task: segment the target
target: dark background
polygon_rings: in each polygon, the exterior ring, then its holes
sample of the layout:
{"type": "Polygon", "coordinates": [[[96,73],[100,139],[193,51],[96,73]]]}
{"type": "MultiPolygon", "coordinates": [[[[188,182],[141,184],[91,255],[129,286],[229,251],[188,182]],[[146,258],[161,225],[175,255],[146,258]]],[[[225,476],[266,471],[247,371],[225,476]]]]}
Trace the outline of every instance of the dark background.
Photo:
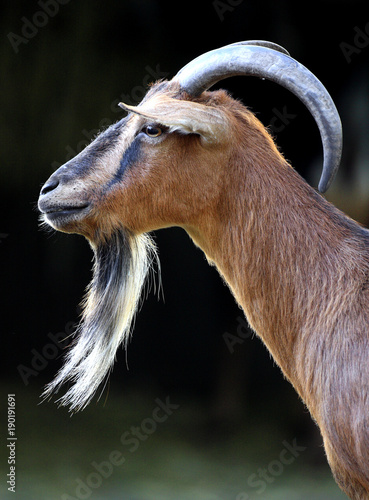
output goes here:
{"type": "MultiPolygon", "coordinates": [[[[79,152],[101,129],[123,116],[115,102],[138,102],[155,76],[171,78],[184,64],[201,53],[232,42],[249,39],[266,39],[280,44],[318,76],[330,92],[341,114],[345,139],[342,169],[327,198],[364,224],[369,221],[368,135],[369,131],[369,17],[366,1],[234,1],[172,2],[151,0],[104,2],[71,0],[63,5],[53,1],[48,15],[41,4],[33,1],[1,2],[1,150],[0,187],[1,220],[0,229],[2,362],[0,366],[2,394],[1,406],[6,408],[6,393],[16,393],[21,441],[26,444],[30,431],[34,439],[17,472],[19,499],[28,479],[35,484],[35,498],[59,498],[63,492],[73,492],[74,469],[58,484],[52,471],[45,476],[57,485],[52,495],[47,488],[37,491],[37,479],[28,471],[42,469],[41,453],[36,448],[44,432],[53,437],[56,427],[67,425],[65,439],[74,428],[82,442],[90,443],[117,419],[109,410],[128,403],[141,408],[142,401],[151,401],[168,396],[180,405],[180,412],[193,414],[184,427],[179,422],[173,435],[196,443],[197,450],[220,438],[226,442],[242,430],[246,454],[250,440],[260,447],[262,442],[273,442],[278,456],[282,439],[296,439],[308,449],[301,461],[315,471],[307,476],[316,478],[318,470],[329,476],[318,432],[297,395],[283,377],[259,339],[249,336],[230,352],[224,340],[224,333],[236,334],[244,316],[214,269],[208,266],[201,251],[196,249],[184,231],[176,228],[158,231],[155,235],[161,261],[164,301],[150,292],[137,317],[127,354],[121,348],[110,381],[99,403],[70,419],[67,411],[47,402],[37,407],[39,394],[61,365],[62,350],[51,343],[49,334],[70,333],[71,324],[78,320],[80,302],[91,276],[91,250],[83,237],[44,232],[39,226],[36,204],[40,187],[57,167],[79,152]],[[98,428],[94,417],[104,421],[104,427],[98,428]]],[[[279,146],[295,168],[316,186],[322,161],[320,137],[316,125],[301,103],[286,91],[269,82],[237,77],[221,83],[255,112],[265,125],[271,125],[279,146]],[[290,118],[280,119],[286,109],[290,118]]],[[[92,460],[80,443],[73,461],[77,469],[92,460]]],[[[155,496],[126,496],[122,498],[182,498],[173,488],[167,497],[162,491],[155,496]]],[[[264,465],[274,458],[272,443],[265,453],[264,465]]],[[[238,498],[224,493],[217,497],[202,495],[195,498],[238,498]]],[[[338,488],[328,479],[332,488],[332,498],[339,498],[338,488]]],[[[136,417],[140,422],[147,415],[144,408],[136,417]]],[[[307,485],[307,498],[321,498],[313,494],[307,485]]],[[[92,492],[91,498],[100,498],[101,490],[92,492]]],[[[249,471],[244,471],[245,478],[253,471],[253,457],[249,471]]],[[[63,454],[62,438],[57,453],[63,454]]],[[[196,485],[195,473],[189,480],[196,485]]],[[[267,484],[271,495],[274,484],[267,484]]]]}

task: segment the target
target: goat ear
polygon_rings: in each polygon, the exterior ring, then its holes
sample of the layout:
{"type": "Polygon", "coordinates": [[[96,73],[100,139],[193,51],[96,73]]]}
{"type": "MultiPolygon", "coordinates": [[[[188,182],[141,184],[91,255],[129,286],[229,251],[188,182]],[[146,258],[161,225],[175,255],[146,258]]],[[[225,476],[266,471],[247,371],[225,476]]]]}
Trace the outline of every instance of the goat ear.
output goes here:
{"type": "Polygon", "coordinates": [[[228,134],[228,121],[224,113],[219,109],[194,102],[175,99],[165,96],[154,97],[138,106],[131,106],[123,103],[119,103],[120,107],[125,110],[139,115],[159,123],[168,127],[170,131],[177,131],[184,134],[198,134],[208,144],[222,143],[228,134]]]}

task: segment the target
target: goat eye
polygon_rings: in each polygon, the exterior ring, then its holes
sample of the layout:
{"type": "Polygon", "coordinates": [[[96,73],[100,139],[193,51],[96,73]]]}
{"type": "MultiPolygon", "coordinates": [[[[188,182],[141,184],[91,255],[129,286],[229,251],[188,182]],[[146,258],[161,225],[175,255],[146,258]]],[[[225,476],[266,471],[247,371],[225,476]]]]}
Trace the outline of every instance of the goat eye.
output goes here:
{"type": "Polygon", "coordinates": [[[155,126],[153,126],[149,125],[144,128],[143,131],[146,135],[153,138],[157,137],[161,135],[163,131],[162,128],[155,126]]]}

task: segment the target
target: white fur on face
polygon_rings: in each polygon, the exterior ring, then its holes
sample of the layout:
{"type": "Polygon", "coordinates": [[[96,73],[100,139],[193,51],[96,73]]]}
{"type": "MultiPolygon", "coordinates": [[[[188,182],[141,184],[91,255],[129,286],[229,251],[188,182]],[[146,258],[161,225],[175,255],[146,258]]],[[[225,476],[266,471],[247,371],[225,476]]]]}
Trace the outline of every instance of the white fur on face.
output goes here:
{"type": "Polygon", "coordinates": [[[153,261],[158,259],[154,243],[147,234],[135,236],[124,230],[116,230],[109,239],[98,244],[94,249],[95,260],[92,278],[84,304],[84,311],[81,323],[77,329],[75,343],[67,355],[65,363],[53,381],[46,386],[43,396],[47,398],[60,389],[61,385],[68,381],[74,382],[67,393],[58,400],[61,405],[70,406],[71,412],[83,409],[90,401],[99,386],[108,374],[114,362],[116,351],[121,343],[127,343],[133,318],[136,311],[144,282],[153,261]]]}

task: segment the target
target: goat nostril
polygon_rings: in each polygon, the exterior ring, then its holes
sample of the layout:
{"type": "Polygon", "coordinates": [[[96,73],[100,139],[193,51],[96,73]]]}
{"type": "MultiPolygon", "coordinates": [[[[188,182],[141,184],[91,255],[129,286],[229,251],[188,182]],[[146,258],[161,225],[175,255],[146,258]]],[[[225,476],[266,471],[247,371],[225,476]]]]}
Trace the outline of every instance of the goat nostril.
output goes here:
{"type": "Polygon", "coordinates": [[[51,191],[53,191],[59,184],[59,180],[57,179],[51,179],[45,183],[41,190],[41,195],[45,195],[51,191]]]}

